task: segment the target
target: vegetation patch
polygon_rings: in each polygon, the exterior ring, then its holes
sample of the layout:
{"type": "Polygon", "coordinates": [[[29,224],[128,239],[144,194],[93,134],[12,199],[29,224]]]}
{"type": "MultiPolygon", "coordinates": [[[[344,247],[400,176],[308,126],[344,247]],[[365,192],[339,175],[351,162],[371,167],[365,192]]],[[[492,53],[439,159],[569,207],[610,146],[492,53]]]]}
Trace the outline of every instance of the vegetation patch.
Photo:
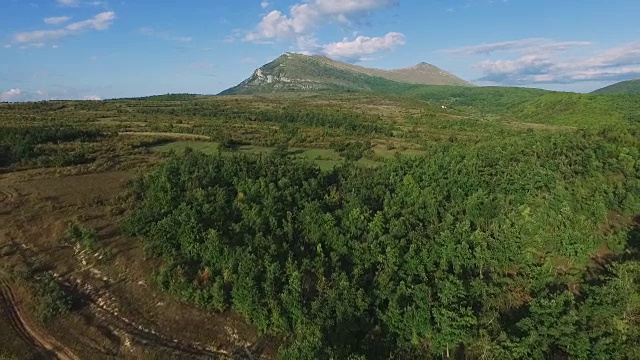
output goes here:
{"type": "Polygon", "coordinates": [[[0,127],[0,167],[5,167],[17,163],[40,158],[40,166],[62,166],[85,163],[88,159],[86,154],[79,151],[69,152],[59,151],[52,154],[47,154],[40,145],[54,143],[77,141],[88,141],[97,138],[101,133],[95,130],[90,130],[66,128],[42,127],[24,127],[20,128],[0,127]]]}
{"type": "Polygon", "coordinates": [[[433,144],[425,150],[429,156],[399,159],[371,169],[345,164],[325,173],[311,163],[283,157],[211,156],[192,151],[173,157],[133,185],[139,207],[123,225],[129,234],[145,238],[152,254],[164,257],[164,265],[154,279],[162,289],[216,312],[230,308],[246,317],[263,332],[284,338],[279,356],[289,359],[344,358],[412,358],[465,356],[502,358],[605,357],[631,357],[640,344],[640,262],[629,228],[601,233],[609,212],[640,214],[640,134],[638,128],[615,128],[575,133],[538,133],[527,137],[496,139],[493,143],[463,144],[433,144]],[[604,246],[617,255],[593,272],[593,259],[604,246]]]}
{"type": "Polygon", "coordinates": [[[35,300],[36,308],[36,314],[39,320],[43,322],[48,322],[59,316],[66,314],[71,310],[72,301],[70,297],[54,276],[47,272],[30,282],[30,287],[35,300]]]}
{"type": "Polygon", "coordinates": [[[66,233],[67,239],[73,242],[78,243],[88,248],[92,248],[97,244],[98,240],[97,233],[91,228],[76,221],[69,223],[66,233]]]}

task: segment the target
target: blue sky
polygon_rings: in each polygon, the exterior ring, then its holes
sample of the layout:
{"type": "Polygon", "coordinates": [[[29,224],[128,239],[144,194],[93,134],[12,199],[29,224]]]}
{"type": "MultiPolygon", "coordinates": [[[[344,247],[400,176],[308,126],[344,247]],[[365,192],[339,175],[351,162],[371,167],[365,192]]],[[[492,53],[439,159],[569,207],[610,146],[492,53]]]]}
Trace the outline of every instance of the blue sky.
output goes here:
{"type": "Polygon", "coordinates": [[[272,60],[284,52],[319,54],[365,66],[389,69],[411,66],[424,61],[440,67],[476,84],[538,87],[556,90],[586,92],[618,81],[640,77],[640,1],[634,0],[245,0],[102,0],[0,0],[0,101],[55,99],[92,99],[137,96],[175,92],[214,94],[247,78],[254,69],[272,60]]]}

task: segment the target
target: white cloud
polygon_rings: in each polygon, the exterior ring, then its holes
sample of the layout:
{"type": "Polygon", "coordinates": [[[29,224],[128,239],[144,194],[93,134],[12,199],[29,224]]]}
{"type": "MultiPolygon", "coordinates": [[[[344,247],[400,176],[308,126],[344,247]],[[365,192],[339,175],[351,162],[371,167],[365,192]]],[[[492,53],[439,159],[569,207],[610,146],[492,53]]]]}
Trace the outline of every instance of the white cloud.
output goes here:
{"type": "Polygon", "coordinates": [[[574,47],[585,46],[591,45],[591,42],[583,41],[566,41],[562,42],[549,39],[537,38],[530,38],[513,41],[491,43],[441,50],[440,52],[452,55],[461,56],[489,55],[495,52],[515,52],[531,54],[550,53],[564,51],[574,47]]]}
{"type": "Polygon", "coordinates": [[[287,14],[277,9],[265,14],[252,31],[245,32],[243,36],[232,36],[226,40],[231,41],[238,38],[258,44],[270,44],[276,41],[288,41],[294,43],[299,53],[308,54],[321,54],[351,61],[359,61],[363,60],[362,56],[385,50],[389,50],[405,43],[404,35],[393,31],[382,37],[372,37],[360,36],[351,41],[347,39],[325,45],[319,44],[315,34],[320,27],[327,24],[336,24],[340,26],[349,26],[358,20],[368,16],[374,11],[390,7],[398,3],[398,0],[311,0],[297,3],[290,7],[287,14]]]}
{"type": "Polygon", "coordinates": [[[18,43],[37,43],[46,41],[59,39],[67,36],[76,35],[85,31],[92,30],[105,30],[112,24],[116,17],[115,12],[103,12],[90,19],[78,22],[72,23],[63,28],[55,30],[42,30],[18,33],[14,35],[13,40],[18,43]]]}
{"type": "Polygon", "coordinates": [[[363,61],[362,56],[376,53],[382,51],[388,51],[406,43],[405,37],[402,33],[391,32],[382,37],[372,37],[360,36],[352,41],[346,39],[340,42],[332,43],[322,46],[322,53],[330,57],[350,61],[363,61]]]}
{"type": "Polygon", "coordinates": [[[157,38],[163,40],[168,41],[183,42],[183,43],[192,41],[192,37],[174,36],[167,32],[163,31],[157,31],[152,28],[144,27],[139,29],[139,31],[141,34],[157,38]]]}
{"type": "Polygon", "coordinates": [[[10,102],[19,101],[20,98],[23,93],[21,89],[17,88],[13,89],[10,89],[7,91],[0,93],[0,101],[3,102],[10,102]]]}
{"type": "Polygon", "coordinates": [[[78,0],[56,0],[57,4],[61,6],[70,7],[78,6],[80,3],[80,1],[78,0]]]}
{"type": "Polygon", "coordinates": [[[81,89],[66,87],[55,87],[50,89],[31,89],[31,90],[19,88],[9,90],[5,92],[0,92],[0,102],[14,102],[60,100],[102,100],[102,97],[95,94],[102,90],[94,89],[81,89]]]}
{"type": "Polygon", "coordinates": [[[66,7],[77,7],[82,5],[87,6],[103,6],[107,5],[107,1],[92,1],[70,0],[56,0],[56,2],[59,6],[66,7]]]}
{"type": "Polygon", "coordinates": [[[269,7],[270,5],[270,3],[266,1],[262,1],[260,5],[262,9],[265,9],[269,7]]]}
{"type": "Polygon", "coordinates": [[[351,18],[396,4],[398,0],[314,0],[309,2],[295,4],[290,8],[288,16],[279,10],[274,10],[265,15],[254,30],[245,35],[244,40],[253,42],[271,39],[288,39],[311,34],[323,23],[330,22],[348,23],[351,18]]]}
{"type": "Polygon", "coordinates": [[[626,80],[640,77],[640,42],[636,42],[598,52],[589,56],[574,58],[563,57],[553,53],[528,54],[515,59],[503,60],[484,60],[476,66],[485,74],[478,80],[493,83],[512,85],[521,85],[541,83],[573,83],[585,81],[613,81],[626,80]]]}
{"type": "Polygon", "coordinates": [[[37,49],[42,48],[46,45],[44,43],[40,42],[38,43],[30,43],[20,46],[19,45],[19,49],[37,49]]]}
{"type": "Polygon", "coordinates": [[[3,47],[6,49],[10,48],[13,46],[10,44],[5,44],[3,47]]]}
{"type": "Polygon", "coordinates": [[[70,20],[70,17],[68,16],[61,16],[59,17],[48,17],[43,19],[44,23],[52,25],[56,25],[60,24],[65,23],[70,20]]]}
{"type": "Polygon", "coordinates": [[[94,18],[70,24],[65,28],[71,31],[81,31],[86,29],[103,30],[108,28],[112,23],[115,18],[115,12],[104,12],[95,16],[94,18]]]}

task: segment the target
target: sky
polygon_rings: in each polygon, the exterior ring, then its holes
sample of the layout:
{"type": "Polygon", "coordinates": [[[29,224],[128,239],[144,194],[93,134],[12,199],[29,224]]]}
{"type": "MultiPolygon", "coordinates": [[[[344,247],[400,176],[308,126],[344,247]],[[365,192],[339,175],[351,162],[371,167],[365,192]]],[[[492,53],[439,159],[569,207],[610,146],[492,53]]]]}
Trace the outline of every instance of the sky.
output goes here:
{"type": "Polygon", "coordinates": [[[563,91],[587,92],[623,80],[640,78],[640,1],[634,0],[192,0],[0,0],[0,101],[22,101],[64,99],[83,99],[90,100],[172,93],[215,94],[249,77],[253,70],[288,52],[322,55],[363,66],[390,69],[408,67],[421,62],[430,63],[478,85],[524,86],[563,91]]]}

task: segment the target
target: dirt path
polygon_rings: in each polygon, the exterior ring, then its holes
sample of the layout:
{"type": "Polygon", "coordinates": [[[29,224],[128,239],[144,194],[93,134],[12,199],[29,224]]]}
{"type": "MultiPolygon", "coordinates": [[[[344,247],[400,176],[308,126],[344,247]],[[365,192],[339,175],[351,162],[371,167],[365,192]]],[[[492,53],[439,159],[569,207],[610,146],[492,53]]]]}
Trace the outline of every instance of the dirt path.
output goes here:
{"type": "Polygon", "coordinates": [[[73,284],[68,284],[74,287],[89,302],[93,309],[93,313],[97,315],[108,327],[114,330],[118,333],[124,333],[131,339],[137,342],[174,351],[193,358],[205,358],[210,359],[227,358],[232,355],[225,351],[218,349],[212,349],[200,344],[194,343],[182,342],[150,329],[148,329],[120,315],[118,311],[114,309],[113,304],[114,300],[109,299],[109,294],[95,289],[88,284],[77,281],[73,284]]]}
{"type": "Polygon", "coordinates": [[[6,188],[0,187],[0,214],[6,213],[10,211],[15,200],[16,195],[14,191],[10,189],[6,188]]]}
{"type": "Polygon", "coordinates": [[[14,194],[11,192],[5,189],[0,188],[0,203],[9,202],[13,200],[14,194]]]}
{"type": "Polygon", "coordinates": [[[75,354],[27,320],[19,306],[11,287],[4,274],[0,271],[0,302],[4,303],[11,325],[23,340],[37,352],[48,358],[53,357],[62,360],[81,360],[75,354]]]}

